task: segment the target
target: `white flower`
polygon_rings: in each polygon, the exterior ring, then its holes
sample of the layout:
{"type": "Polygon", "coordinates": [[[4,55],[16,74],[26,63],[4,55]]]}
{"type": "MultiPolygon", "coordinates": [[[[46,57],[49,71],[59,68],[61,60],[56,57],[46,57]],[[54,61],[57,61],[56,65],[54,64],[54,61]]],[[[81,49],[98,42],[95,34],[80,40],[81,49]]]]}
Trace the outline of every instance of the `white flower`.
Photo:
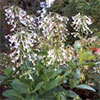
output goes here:
{"type": "Polygon", "coordinates": [[[12,33],[15,29],[24,25],[25,26],[27,26],[31,29],[35,29],[35,25],[36,27],[35,22],[35,18],[31,16],[27,15],[26,11],[24,11],[24,10],[20,8],[15,6],[12,6],[6,9],[5,10],[6,19],[8,22],[7,21],[8,24],[13,26],[11,30],[12,33]],[[21,23],[20,24],[20,25],[17,24],[21,23]]]}
{"type": "Polygon", "coordinates": [[[56,0],[46,0],[47,6],[47,7],[51,7],[51,6],[54,2],[56,0]]]}
{"type": "Polygon", "coordinates": [[[92,23],[91,19],[85,15],[86,16],[84,16],[79,13],[71,18],[73,19],[72,25],[75,30],[75,31],[80,32],[80,31],[87,35],[90,33],[91,33],[93,32],[89,29],[88,25],[91,25],[92,23]]]}
{"type": "Polygon", "coordinates": [[[57,49],[56,46],[54,49],[50,49],[48,52],[48,58],[50,58],[50,62],[49,60],[48,65],[51,64],[55,63],[56,61],[61,65],[67,64],[66,63],[66,62],[71,60],[72,59],[72,55],[74,51],[74,49],[73,48],[69,46],[69,47],[65,49],[63,46],[63,45],[57,49]]]}
{"type": "Polygon", "coordinates": [[[66,21],[67,17],[64,17],[59,14],[55,14],[49,13],[49,14],[45,16],[45,17],[41,19],[41,23],[39,27],[41,30],[42,28],[42,32],[44,36],[45,37],[49,38],[49,35],[52,35],[54,37],[58,34],[59,34],[61,39],[67,38],[66,37],[68,34],[68,29],[67,29],[65,24],[64,21],[66,21]]]}
{"type": "Polygon", "coordinates": [[[33,69],[34,70],[36,70],[35,66],[33,69]]]}
{"type": "MultiPolygon", "coordinates": [[[[18,60],[20,64],[20,62],[23,63],[22,60],[24,61],[24,58],[26,58],[30,61],[34,62],[33,59],[34,61],[34,57],[32,57],[34,54],[34,52],[32,52],[31,47],[35,46],[34,45],[34,39],[35,41],[34,33],[31,34],[30,32],[29,34],[27,30],[23,28],[22,30],[21,28],[19,32],[15,32],[17,33],[12,35],[6,36],[7,39],[9,36],[10,46],[10,47],[12,51],[10,55],[10,57],[13,63],[17,62],[18,60]]],[[[36,37],[36,32],[35,35],[36,37]]]]}
{"type": "Polygon", "coordinates": [[[55,71],[57,71],[56,67],[54,70],[55,71]]]}

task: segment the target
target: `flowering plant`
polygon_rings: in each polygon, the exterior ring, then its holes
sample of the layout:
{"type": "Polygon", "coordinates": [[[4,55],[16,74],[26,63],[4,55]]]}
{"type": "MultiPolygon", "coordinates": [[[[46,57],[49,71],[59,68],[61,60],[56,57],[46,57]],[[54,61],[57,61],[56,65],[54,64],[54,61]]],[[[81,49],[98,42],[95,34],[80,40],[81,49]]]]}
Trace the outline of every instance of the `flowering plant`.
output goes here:
{"type": "MultiPolygon", "coordinates": [[[[67,26],[69,19],[68,17],[62,16],[59,14],[50,12],[43,17],[41,19],[40,17],[36,18],[36,16],[27,15],[25,11],[20,8],[15,6],[11,6],[5,10],[7,18],[8,24],[12,25],[11,34],[5,37],[9,40],[10,44],[10,48],[11,52],[8,56],[10,57],[12,63],[15,68],[9,70],[9,68],[5,71],[5,75],[8,76],[3,78],[2,83],[5,83],[5,80],[9,85],[9,89],[2,94],[12,100],[16,99],[17,100],[22,100],[26,99],[31,100],[48,100],[52,98],[52,100],[64,100],[67,98],[72,98],[81,99],[78,95],[72,91],[67,91],[63,88],[64,84],[67,84],[67,88],[73,89],[74,88],[80,88],[95,91],[92,87],[82,84],[80,85],[85,78],[84,73],[88,68],[87,66],[91,65],[91,61],[95,59],[96,58],[95,54],[92,53],[88,47],[91,47],[91,45],[95,40],[96,42],[96,37],[92,37],[92,39],[88,38],[88,35],[92,33],[92,32],[88,26],[88,25],[92,24],[92,22],[90,18],[86,16],[81,15],[80,13],[72,17],[73,21],[71,25],[74,31],[70,32],[67,26]],[[70,43],[68,43],[69,39],[68,38],[71,34],[76,40],[77,36],[79,39],[70,45],[70,43]],[[11,77],[9,80],[9,74],[12,74],[11,77]],[[48,97],[49,93],[51,97],[48,97]],[[45,95],[47,95],[48,96],[46,98],[45,95]],[[72,94],[74,93],[74,97],[72,94]],[[11,94],[14,93],[14,95],[11,94]]],[[[98,52],[97,48],[92,51],[98,52]]],[[[92,66],[95,65],[94,61],[92,65],[92,66]]]]}

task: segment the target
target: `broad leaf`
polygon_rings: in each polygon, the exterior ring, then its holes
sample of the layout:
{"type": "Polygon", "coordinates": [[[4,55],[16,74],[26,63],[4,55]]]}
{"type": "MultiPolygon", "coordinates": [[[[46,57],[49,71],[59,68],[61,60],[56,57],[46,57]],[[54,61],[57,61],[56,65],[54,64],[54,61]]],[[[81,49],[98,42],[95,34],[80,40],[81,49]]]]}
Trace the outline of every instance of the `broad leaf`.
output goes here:
{"type": "Polygon", "coordinates": [[[23,97],[17,92],[16,92],[12,89],[8,90],[3,93],[3,96],[10,98],[15,98],[16,100],[18,99],[21,100],[19,99],[23,100],[23,97]]]}
{"type": "Polygon", "coordinates": [[[11,83],[12,86],[14,90],[20,93],[29,93],[29,89],[28,91],[29,87],[27,84],[26,84],[17,79],[16,79],[12,82],[14,83],[11,83]]]}
{"type": "Polygon", "coordinates": [[[2,80],[2,81],[6,79],[6,76],[0,75],[0,80],[2,80]]]}
{"type": "Polygon", "coordinates": [[[81,84],[77,86],[76,87],[76,88],[81,89],[85,89],[90,90],[96,92],[94,91],[96,90],[91,87],[85,84],[81,84]]]}
{"type": "Polygon", "coordinates": [[[43,87],[44,82],[40,82],[39,85],[38,83],[33,92],[34,93],[42,87],[43,87]]]}

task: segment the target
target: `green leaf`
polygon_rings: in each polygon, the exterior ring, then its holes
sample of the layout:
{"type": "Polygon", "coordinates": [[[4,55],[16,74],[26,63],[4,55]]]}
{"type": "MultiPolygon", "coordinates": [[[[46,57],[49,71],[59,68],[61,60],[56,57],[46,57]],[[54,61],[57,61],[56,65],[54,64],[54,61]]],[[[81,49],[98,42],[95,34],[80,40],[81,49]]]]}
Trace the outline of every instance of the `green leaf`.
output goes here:
{"type": "Polygon", "coordinates": [[[46,89],[48,90],[52,89],[58,86],[59,85],[58,80],[52,80],[47,84],[46,89]]]}
{"type": "Polygon", "coordinates": [[[57,100],[66,100],[66,96],[64,92],[60,92],[56,94],[57,100]]]}
{"type": "Polygon", "coordinates": [[[69,83],[70,81],[70,87],[72,88],[76,87],[79,83],[79,80],[73,79],[74,80],[70,79],[69,83]]]}
{"type": "Polygon", "coordinates": [[[0,80],[2,80],[2,81],[6,79],[6,76],[0,75],[0,80]]]}
{"type": "Polygon", "coordinates": [[[10,76],[12,76],[10,75],[14,72],[12,68],[12,67],[6,67],[8,68],[3,71],[5,75],[10,76]]]}
{"type": "Polygon", "coordinates": [[[68,70],[67,72],[66,70],[63,76],[64,77],[68,76],[71,72],[71,70],[68,70]]]}
{"type": "Polygon", "coordinates": [[[19,93],[14,91],[13,89],[10,89],[6,91],[3,93],[3,96],[10,98],[15,98],[15,100],[19,99],[20,100],[20,99],[23,100],[23,98],[19,93]]]}
{"type": "Polygon", "coordinates": [[[50,91],[49,91],[43,94],[41,98],[41,95],[39,99],[36,100],[40,100],[40,98],[43,100],[56,100],[55,96],[54,95],[54,91],[52,90],[50,91]]]}
{"type": "Polygon", "coordinates": [[[77,93],[76,93],[73,91],[72,90],[68,90],[66,93],[67,96],[73,98],[77,97],[78,95],[79,99],[77,100],[81,100],[77,93]]]}
{"type": "Polygon", "coordinates": [[[59,69],[51,75],[50,79],[54,78],[64,70],[61,69],[59,69]]]}
{"type": "Polygon", "coordinates": [[[49,75],[46,73],[45,72],[42,76],[42,78],[45,82],[45,83],[49,82],[50,78],[49,80],[49,75]]]}
{"type": "Polygon", "coordinates": [[[19,92],[20,93],[29,93],[29,89],[28,91],[29,88],[30,87],[26,84],[17,79],[16,78],[13,82],[12,84],[11,82],[11,85],[15,91],[19,92]]]}
{"type": "Polygon", "coordinates": [[[82,64],[86,62],[87,60],[91,60],[95,59],[95,56],[94,55],[90,55],[87,51],[83,50],[81,51],[79,51],[79,60],[80,64],[82,64]]]}
{"type": "Polygon", "coordinates": [[[95,88],[94,90],[92,87],[85,84],[79,84],[81,85],[76,86],[76,88],[81,89],[85,89],[90,90],[95,92],[95,88]]]}
{"type": "Polygon", "coordinates": [[[81,74],[80,69],[76,69],[76,76],[75,74],[76,79],[79,79],[81,74]]]}
{"type": "Polygon", "coordinates": [[[42,86],[43,88],[44,82],[40,82],[39,85],[38,83],[33,92],[34,94],[37,90],[41,89],[42,86]]]}

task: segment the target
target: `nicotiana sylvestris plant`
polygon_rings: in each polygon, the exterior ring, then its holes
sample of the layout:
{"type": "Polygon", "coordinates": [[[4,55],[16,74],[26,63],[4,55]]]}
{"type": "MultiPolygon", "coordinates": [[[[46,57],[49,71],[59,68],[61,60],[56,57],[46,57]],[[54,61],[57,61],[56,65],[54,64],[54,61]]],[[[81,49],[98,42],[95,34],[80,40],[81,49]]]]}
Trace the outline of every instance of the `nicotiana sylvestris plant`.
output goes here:
{"type": "MultiPolygon", "coordinates": [[[[89,44],[87,43],[91,40],[84,37],[83,39],[81,33],[83,33],[87,36],[90,32],[88,25],[90,25],[91,20],[89,17],[79,14],[71,18],[73,19],[72,26],[74,28],[75,32],[70,33],[68,28],[67,26],[69,19],[68,17],[62,16],[59,14],[50,12],[42,15],[42,19],[41,16],[36,19],[36,17],[35,16],[27,15],[26,11],[25,11],[20,8],[15,6],[11,6],[5,10],[6,14],[6,19],[8,23],[8,24],[12,26],[11,33],[10,35],[6,36],[9,39],[11,52],[9,56],[10,56],[12,62],[18,66],[20,66],[17,72],[17,67],[14,71],[16,73],[10,76],[14,76],[11,81],[10,79],[11,85],[11,90],[4,93],[7,98],[10,92],[10,94],[9,98],[13,98],[12,93],[13,92],[21,94],[20,98],[18,94],[18,98],[24,99],[28,98],[35,98],[35,96],[40,98],[46,93],[49,94],[48,92],[53,93],[54,95],[54,90],[59,88],[62,85],[67,83],[67,81],[69,82],[67,87],[72,89],[76,87],[95,91],[94,89],[86,85],[77,85],[80,83],[81,75],[82,77],[81,72],[82,72],[80,66],[84,66],[82,65],[88,60],[90,60],[95,57],[91,54],[88,54],[87,49],[82,47],[89,44]],[[78,36],[80,40],[75,41],[72,45],[68,44],[66,45],[67,40],[70,35],[73,35],[75,39],[78,36]],[[33,65],[29,64],[25,66],[27,62],[27,61],[32,61],[33,65]],[[16,86],[16,82],[17,83],[18,87],[14,87],[16,86]],[[19,87],[20,84],[20,88],[17,88],[19,87]],[[20,92],[18,91],[21,90],[20,92]]],[[[90,41],[95,41],[95,38],[91,38],[93,39],[90,41]]],[[[52,96],[60,96],[58,92],[58,94],[52,96]]],[[[64,91],[65,90],[61,90],[61,95],[64,91]]],[[[56,99],[60,100],[59,97],[56,99]]],[[[44,100],[45,96],[43,99],[44,100]]]]}
{"type": "MultiPolygon", "coordinates": [[[[81,15],[80,13],[75,16],[72,17],[73,20],[72,25],[72,26],[75,30],[75,32],[69,33],[69,31],[67,27],[67,24],[69,20],[69,18],[62,16],[59,14],[50,12],[43,17],[39,19],[40,20],[36,22],[36,18],[35,16],[27,15],[26,11],[25,11],[20,8],[15,6],[12,6],[6,9],[5,8],[6,15],[6,19],[8,24],[12,26],[11,32],[13,33],[5,37],[9,38],[10,46],[11,50],[10,57],[11,58],[13,63],[23,63],[28,60],[34,63],[34,60],[38,54],[34,53],[34,49],[38,50],[36,51],[44,50],[44,48],[48,55],[49,56],[45,56],[51,60],[48,61],[48,64],[51,64],[56,62],[60,65],[66,64],[66,62],[72,60],[72,59],[74,55],[74,49],[71,45],[67,45],[67,47],[64,43],[68,41],[66,41],[69,35],[74,35],[74,37],[78,36],[81,37],[80,32],[81,31],[85,33],[85,35],[87,35],[92,32],[91,31],[88,26],[88,25],[92,24],[92,22],[90,18],[86,16],[81,15]]],[[[42,56],[42,57],[38,55],[38,58],[42,59],[44,56],[42,56]]]]}

